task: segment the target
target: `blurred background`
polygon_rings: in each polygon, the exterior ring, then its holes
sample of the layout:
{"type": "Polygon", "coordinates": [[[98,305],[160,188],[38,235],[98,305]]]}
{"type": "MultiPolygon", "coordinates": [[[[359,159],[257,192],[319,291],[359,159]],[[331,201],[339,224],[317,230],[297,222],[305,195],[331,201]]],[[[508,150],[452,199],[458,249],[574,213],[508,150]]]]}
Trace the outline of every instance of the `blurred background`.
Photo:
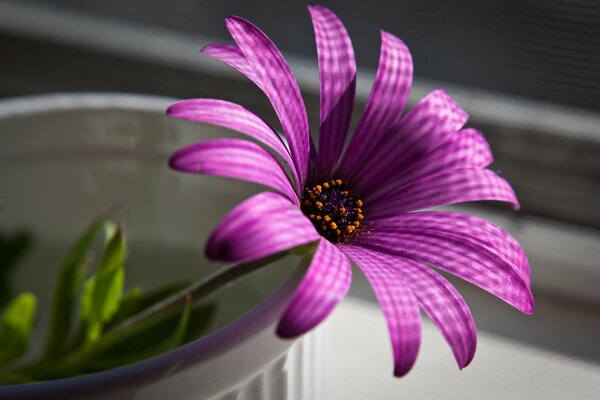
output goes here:
{"type": "MultiPolygon", "coordinates": [[[[459,208],[487,217],[512,232],[524,246],[532,264],[536,314],[528,318],[477,289],[457,283],[469,302],[480,330],[498,357],[506,357],[506,368],[495,370],[492,362],[486,372],[519,389],[568,378],[585,388],[587,372],[600,373],[600,3],[593,0],[460,0],[451,2],[440,0],[370,0],[320,1],[333,10],[344,22],[352,38],[359,68],[356,115],[360,114],[370,89],[379,54],[379,27],[402,38],[412,51],[415,67],[415,83],[411,96],[412,105],[435,87],[445,87],[471,115],[468,125],[482,130],[492,146],[496,160],[492,167],[512,182],[523,207],[518,214],[490,205],[477,205],[459,208]],[[521,380],[528,368],[512,369],[512,356],[527,354],[520,364],[548,370],[534,383],[521,380]]],[[[199,48],[212,41],[230,42],[223,19],[232,13],[250,19],[269,35],[288,59],[304,93],[313,133],[318,122],[318,85],[313,31],[304,1],[184,0],[18,0],[0,0],[0,98],[58,92],[123,92],[162,95],[176,98],[213,97],[238,102],[272,121],[276,120],[265,97],[243,77],[227,67],[197,53],[199,48]]],[[[328,382],[331,398],[363,398],[355,393],[379,393],[380,398],[406,392],[402,382],[363,372],[375,350],[358,346],[354,358],[334,346],[328,382]]],[[[356,299],[375,301],[365,281],[357,278],[351,294],[356,299]]],[[[454,381],[486,393],[489,382],[479,375],[462,382],[452,374],[454,381]]],[[[424,360],[425,367],[416,366],[415,385],[429,373],[441,373],[424,360]]],[[[351,322],[354,311],[345,309],[329,333],[351,322]]],[[[552,391],[549,398],[589,398],[574,389],[561,396],[552,391]]],[[[447,388],[443,379],[430,387],[445,396],[447,388]]],[[[449,351],[442,349],[439,361],[450,365],[449,351]]],[[[385,337],[379,347],[388,351],[385,337]]],[[[361,305],[356,312],[371,313],[361,305]]],[[[369,338],[355,337],[370,344],[369,338]]],[[[348,346],[358,345],[348,338],[348,346]]]]}

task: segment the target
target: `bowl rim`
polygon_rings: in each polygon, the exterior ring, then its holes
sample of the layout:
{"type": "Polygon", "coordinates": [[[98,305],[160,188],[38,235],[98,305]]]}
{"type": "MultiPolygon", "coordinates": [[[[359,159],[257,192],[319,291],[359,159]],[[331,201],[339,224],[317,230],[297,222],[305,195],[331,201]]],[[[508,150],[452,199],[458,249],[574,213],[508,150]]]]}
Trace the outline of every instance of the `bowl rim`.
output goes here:
{"type": "MultiPolygon", "coordinates": [[[[302,268],[295,268],[291,275],[271,294],[246,313],[216,330],[189,343],[168,352],[131,364],[103,371],[67,378],[22,384],[0,385],[0,399],[9,396],[30,396],[49,395],[55,392],[74,394],[83,394],[100,385],[108,387],[123,385],[134,387],[153,379],[158,379],[182,361],[195,363],[208,360],[242,343],[248,338],[269,328],[275,338],[274,325],[284,311],[303,275],[302,268]]],[[[84,93],[62,93],[26,96],[0,100],[0,121],[11,118],[65,111],[122,111],[165,112],[166,107],[177,99],[162,96],[122,93],[104,93],[86,92],[84,93]]]]}
{"type": "Polygon", "coordinates": [[[76,93],[54,93],[34,95],[29,95],[0,99],[0,120],[30,115],[76,110],[91,111],[119,110],[126,111],[134,111],[157,112],[166,115],[166,107],[179,100],[171,97],[157,95],[111,92],[78,92],[76,93]]]}

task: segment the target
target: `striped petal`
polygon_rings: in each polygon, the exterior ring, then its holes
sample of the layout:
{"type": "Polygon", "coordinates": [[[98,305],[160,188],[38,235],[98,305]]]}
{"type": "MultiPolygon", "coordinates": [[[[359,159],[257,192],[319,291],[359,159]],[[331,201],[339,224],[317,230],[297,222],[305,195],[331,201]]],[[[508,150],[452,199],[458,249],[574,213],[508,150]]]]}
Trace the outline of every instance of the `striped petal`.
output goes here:
{"type": "Polygon", "coordinates": [[[307,174],[310,150],[310,139],[306,111],[298,85],[287,63],[277,48],[263,32],[251,23],[239,17],[228,17],[226,21],[227,27],[252,69],[254,73],[254,80],[265,93],[271,102],[280,121],[291,151],[291,155],[296,169],[300,178],[301,187],[303,187],[307,174]]]}
{"type": "Polygon", "coordinates": [[[411,162],[407,162],[401,174],[401,178],[393,183],[399,185],[442,170],[466,168],[485,168],[494,160],[489,145],[483,136],[479,131],[472,129],[466,129],[448,136],[437,147],[411,162]]]}
{"type": "Polygon", "coordinates": [[[419,350],[421,335],[421,320],[418,303],[409,286],[395,270],[390,257],[349,245],[341,245],[342,251],[352,259],[366,276],[372,287],[383,311],[388,326],[394,357],[394,375],[399,377],[407,374],[414,364],[419,350]]]}
{"type": "Polygon", "coordinates": [[[469,308],[460,294],[446,279],[431,269],[417,262],[396,256],[393,260],[396,271],[400,273],[411,289],[421,306],[440,331],[451,348],[458,365],[462,369],[470,363],[475,355],[477,340],[475,324],[469,308]]]}
{"type": "Polygon", "coordinates": [[[289,152],[277,132],[262,119],[250,111],[237,104],[221,100],[211,99],[192,99],[178,102],[170,106],[167,110],[167,114],[172,117],[221,126],[247,135],[257,140],[275,151],[292,168],[294,175],[295,173],[289,152]]]}
{"type": "Polygon", "coordinates": [[[405,213],[432,207],[465,202],[487,200],[501,201],[510,203],[514,209],[519,209],[519,204],[514,193],[508,182],[490,170],[475,168],[467,168],[444,171],[423,177],[391,191],[382,192],[376,197],[365,195],[365,202],[368,207],[369,218],[377,219],[396,216],[405,213]]]}
{"type": "Polygon", "coordinates": [[[228,44],[214,43],[206,46],[201,49],[201,52],[221,61],[240,72],[253,82],[260,88],[262,88],[262,83],[256,75],[253,69],[240,49],[236,46],[228,44]]]}
{"type": "Polygon", "coordinates": [[[374,191],[376,187],[376,182],[389,181],[396,178],[426,155],[435,149],[443,142],[455,134],[466,122],[469,117],[444,90],[440,89],[431,93],[423,99],[391,129],[372,152],[361,160],[361,169],[352,176],[356,189],[366,193],[374,191]]]}
{"type": "Polygon", "coordinates": [[[435,147],[416,154],[406,155],[410,160],[405,162],[403,166],[393,170],[393,172],[381,170],[377,173],[370,172],[366,174],[364,189],[373,199],[390,192],[417,179],[442,171],[447,171],[453,169],[476,168],[486,168],[493,160],[491,150],[487,142],[481,133],[473,129],[467,129],[448,135],[435,147]],[[379,182],[384,179],[388,179],[386,185],[376,185],[372,182],[379,182]]]}
{"type": "Polygon", "coordinates": [[[329,176],[334,165],[340,157],[347,135],[351,118],[355,93],[356,79],[356,67],[352,43],[341,21],[329,10],[321,6],[309,6],[315,33],[319,67],[320,93],[320,124],[317,180],[321,181],[329,176]]]}
{"type": "Polygon", "coordinates": [[[298,198],[285,172],[277,160],[268,152],[256,144],[245,140],[235,139],[213,139],[190,145],[178,151],[171,156],[170,165],[173,169],[186,172],[225,177],[244,180],[268,186],[282,192],[292,203],[298,203],[298,198]]]}
{"type": "Polygon", "coordinates": [[[477,245],[464,240],[433,231],[421,231],[415,230],[409,233],[400,231],[394,232],[387,231],[383,232],[374,227],[367,236],[363,237],[361,246],[389,254],[407,258],[434,266],[457,276],[487,291],[528,315],[533,312],[533,298],[528,285],[517,271],[501,258],[483,246],[477,245]]]}
{"type": "Polygon", "coordinates": [[[520,276],[526,284],[530,285],[531,277],[530,267],[526,254],[520,245],[509,233],[487,221],[475,216],[453,212],[416,212],[378,221],[375,228],[380,232],[387,232],[391,234],[398,232],[404,232],[409,233],[418,230],[425,232],[434,232],[470,243],[475,246],[480,246],[484,247],[510,265],[520,276]]]}
{"type": "Polygon", "coordinates": [[[290,304],[287,308],[277,328],[277,334],[284,338],[291,338],[301,335],[315,327],[329,315],[334,308],[346,295],[350,287],[351,279],[351,269],[347,257],[331,243],[325,239],[321,239],[311,263],[290,304]]]}
{"type": "Polygon", "coordinates": [[[282,196],[272,192],[264,192],[256,195],[239,204],[224,217],[208,239],[206,246],[206,254],[208,259],[216,261],[233,262],[239,262],[256,260],[281,251],[321,239],[310,221],[302,213],[299,208],[282,196]]]}
{"type": "Polygon", "coordinates": [[[413,67],[411,55],[407,47],[400,39],[389,33],[381,31],[382,43],[379,64],[374,83],[363,114],[355,132],[341,162],[339,173],[346,178],[354,177],[363,164],[366,156],[377,149],[382,138],[400,119],[402,111],[407,101],[412,81],[413,67]]]}

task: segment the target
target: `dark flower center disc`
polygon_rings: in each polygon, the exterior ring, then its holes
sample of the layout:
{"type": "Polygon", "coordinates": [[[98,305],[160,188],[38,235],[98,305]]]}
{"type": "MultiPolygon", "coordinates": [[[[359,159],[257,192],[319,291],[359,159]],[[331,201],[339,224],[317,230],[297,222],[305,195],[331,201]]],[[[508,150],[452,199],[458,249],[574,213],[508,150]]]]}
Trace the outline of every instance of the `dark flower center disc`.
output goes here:
{"type": "Polygon", "coordinates": [[[331,242],[338,243],[345,242],[349,236],[358,230],[364,217],[362,209],[363,203],[359,196],[352,192],[349,188],[347,183],[339,178],[316,185],[307,187],[304,190],[301,202],[301,209],[305,215],[309,218],[320,234],[331,242]]]}

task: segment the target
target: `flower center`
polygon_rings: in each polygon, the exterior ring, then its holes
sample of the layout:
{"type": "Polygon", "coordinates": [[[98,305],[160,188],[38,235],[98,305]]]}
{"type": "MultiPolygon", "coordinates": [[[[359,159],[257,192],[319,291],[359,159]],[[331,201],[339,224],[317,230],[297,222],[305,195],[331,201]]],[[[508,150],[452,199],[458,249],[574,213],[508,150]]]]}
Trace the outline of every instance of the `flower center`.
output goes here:
{"type": "Polygon", "coordinates": [[[363,203],[361,199],[348,188],[348,183],[339,179],[336,179],[313,186],[305,187],[301,202],[301,210],[311,221],[321,235],[330,241],[336,243],[345,242],[350,235],[360,228],[361,222],[364,218],[362,209],[363,203]]]}

